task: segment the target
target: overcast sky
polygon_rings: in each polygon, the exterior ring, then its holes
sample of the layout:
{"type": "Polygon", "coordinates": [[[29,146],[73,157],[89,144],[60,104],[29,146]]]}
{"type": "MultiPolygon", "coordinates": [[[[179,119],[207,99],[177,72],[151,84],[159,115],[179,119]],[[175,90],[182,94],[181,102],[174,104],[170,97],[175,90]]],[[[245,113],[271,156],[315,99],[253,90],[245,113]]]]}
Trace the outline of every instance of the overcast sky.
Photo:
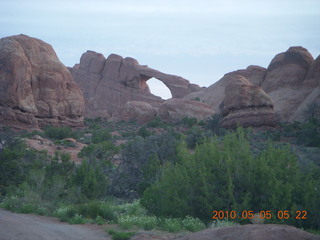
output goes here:
{"type": "MultiPolygon", "coordinates": [[[[219,79],[227,72],[245,68],[249,65],[258,65],[266,67],[277,53],[285,51],[291,46],[304,46],[316,58],[320,53],[320,0],[270,0],[266,1],[254,0],[143,0],[56,0],[52,1],[44,0],[0,0],[0,38],[23,33],[30,36],[42,39],[52,45],[61,61],[68,67],[78,63],[83,52],[90,50],[102,53],[107,57],[110,53],[116,53],[124,57],[129,56],[135,58],[142,64],[164,72],[179,75],[201,86],[209,86],[219,79]]],[[[160,85],[151,84],[151,90],[158,95],[168,97],[160,85]],[[159,93],[153,88],[158,88],[159,93]]]]}

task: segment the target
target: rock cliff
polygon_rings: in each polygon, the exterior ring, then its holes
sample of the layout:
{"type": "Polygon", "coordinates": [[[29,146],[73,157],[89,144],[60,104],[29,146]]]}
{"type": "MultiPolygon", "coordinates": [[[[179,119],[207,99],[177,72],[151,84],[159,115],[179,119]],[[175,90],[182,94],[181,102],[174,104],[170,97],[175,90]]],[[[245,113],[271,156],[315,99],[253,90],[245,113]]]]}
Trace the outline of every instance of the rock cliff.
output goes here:
{"type": "Polygon", "coordinates": [[[0,124],[24,128],[37,128],[40,126],[53,125],[58,126],[62,125],[73,126],[81,126],[83,122],[84,100],[81,91],[73,80],[71,75],[67,68],[60,62],[53,49],[50,45],[38,39],[32,38],[25,35],[19,35],[0,39],[0,124]]]}

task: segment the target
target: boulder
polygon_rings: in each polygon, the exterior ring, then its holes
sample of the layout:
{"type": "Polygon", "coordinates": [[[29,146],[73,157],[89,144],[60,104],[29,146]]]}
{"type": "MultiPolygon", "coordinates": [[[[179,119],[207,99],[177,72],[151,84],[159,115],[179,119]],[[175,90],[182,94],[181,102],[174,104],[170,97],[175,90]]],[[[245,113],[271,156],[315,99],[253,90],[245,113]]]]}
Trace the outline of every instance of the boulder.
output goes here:
{"type": "Polygon", "coordinates": [[[296,228],[292,226],[281,224],[253,224],[249,225],[245,225],[233,226],[217,228],[210,228],[199,232],[188,234],[182,238],[178,238],[178,240],[223,240],[233,240],[235,239],[240,240],[271,240],[275,239],[288,240],[302,240],[306,239],[313,240],[320,240],[320,238],[318,235],[314,235],[304,231],[296,228]]]}
{"type": "Polygon", "coordinates": [[[216,113],[220,113],[220,105],[224,99],[225,93],[225,87],[229,84],[233,82],[235,78],[243,77],[249,80],[252,84],[259,85],[263,81],[266,75],[267,71],[265,68],[258,66],[250,66],[245,69],[239,70],[225,74],[221,79],[207,88],[204,88],[199,91],[188,94],[184,98],[189,100],[198,99],[212,107],[216,112],[216,113]]]}
{"type": "Polygon", "coordinates": [[[92,51],[88,51],[81,56],[80,63],[76,65],[70,70],[75,80],[79,85],[83,92],[86,104],[86,109],[85,116],[90,118],[101,117],[109,118],[117,111],[123,107],[129,101],[141,101],[149,103],[154,107],[158,107],[164,100],[150,93],[147,81],[153,77],[164,83],[170,90],[173,98],[181,98],[188,93],[199,90],[199,86],[192,84],[187,80],[181,77],[160,72],[144,65],[140,65],[137,60],[129,57],[125,58],[115,54],[109,55],[107,59],[101,54],[92,51]]]}
{"type": "Polygon", "coordinates": [[[203,103],[197,101],[193,101],[184,99],[169,99],[161,104],[158,110],[157,115],[158,116],[163,120],[167,122],[178,122],[182,120],[182,119],[186,117],[193,118],[197,118],[197,120],[203,120],[208,118],[214,115],[215,111],[209,106],[203,103]]]}
{"type": "Polygon", "coordinates": [[[256,85],[252,85],[247,79],[242,76],[238,75],[225,88],[225,94],[223,102],[220,107],[222,112],[222,121],[221,126],[227,128],[235,128],[239,125],[246,127],[260,127],[265,126],[274,127],[276,126],[275,115],[273,109],[273,104],[270,98],[260,87],[256,85]]]}
{"type": "Polygon", "coordinates": [[[18,35],[0,39],[0,124],[30,129],[48,125],[60,126],[63,125],[76,127],[83,125],[84,100],[81,91],[73,80],[71,75],[67,68],[60,62],[53,49],[50,45],[38,39],[32,38],[25,35],[18,35]]]}
{"type": "Polygon", "coordinates": [[[120,120],[127,121],[135,121],[141,124],[147,123],[156,117],[156,109],[154,108],[149,104],[145,102],[139,101],[128,101],[125,105],[125,106],[115,112],[111,119],[111,121],[122,121],[120,120]]]}

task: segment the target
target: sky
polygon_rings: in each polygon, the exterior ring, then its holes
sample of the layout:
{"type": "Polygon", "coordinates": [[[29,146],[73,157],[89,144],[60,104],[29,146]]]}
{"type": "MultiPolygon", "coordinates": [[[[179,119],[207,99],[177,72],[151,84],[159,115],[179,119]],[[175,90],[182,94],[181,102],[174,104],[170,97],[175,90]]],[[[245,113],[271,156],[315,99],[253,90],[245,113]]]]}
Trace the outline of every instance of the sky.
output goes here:
{"type": "MultiPolygon", "coordinates": [[[[61,61],[67,66],[72,66],[79,62],[81,55],[89,49],[101,53],[106,57],[112,53],[127,57],[132,57],[138,60],[140,64],[145,65],[163,72],[181,76],[198,85],[208,87],[229,72],[245,68],[250,65],[256,65],[267,67],[275,55],[286,50],[291,46],[304,46],[316,58],[320,53],[320,0],[270,0],[266,1],[252,0],[106,0],[53,0],[0,0],[0,38],[20,34],[24,34],[41,39],[52,45],[61,61]]],[[[170,94],[167,88],[159,81],[150,80],[148,83],[153,93],[164,98],[169,98],[170,94]]]]}

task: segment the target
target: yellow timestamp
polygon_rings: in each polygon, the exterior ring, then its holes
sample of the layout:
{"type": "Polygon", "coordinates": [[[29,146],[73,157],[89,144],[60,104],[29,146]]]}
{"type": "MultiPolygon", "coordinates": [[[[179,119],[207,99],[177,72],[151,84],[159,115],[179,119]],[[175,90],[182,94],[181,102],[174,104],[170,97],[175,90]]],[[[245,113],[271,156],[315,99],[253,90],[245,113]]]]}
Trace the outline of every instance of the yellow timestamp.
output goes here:
{"type": "Polygon", "coordinates": [[[252,219],[258,216],[262,219],[270,219],[274,218],[281,219],[299,219],[303,220],[308,219],[307,217],[308,213],[304,210],[300,211],[301,210],[295,211],[290,211],[286,210],[273,212],[269,210],[264,211],[260,211],[256,213],[253,212],[255,211],[249,211],[245,210],[240,212],[234,211],[218,211],[216,210],[211,212],[213,213],[212,219],[218,220],[227,219],[252,219]]]}

